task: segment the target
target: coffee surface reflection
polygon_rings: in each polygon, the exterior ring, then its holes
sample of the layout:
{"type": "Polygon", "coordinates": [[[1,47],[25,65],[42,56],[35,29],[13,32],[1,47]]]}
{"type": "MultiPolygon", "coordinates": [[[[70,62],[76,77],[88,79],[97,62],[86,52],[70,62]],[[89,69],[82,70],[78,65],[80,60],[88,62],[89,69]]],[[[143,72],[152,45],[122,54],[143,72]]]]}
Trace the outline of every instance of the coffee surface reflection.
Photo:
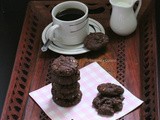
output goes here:
{"type": "Polygon", "coordinates": [[[67,9],[66,9],[58,13],[57,12],[56,18],[61,19],[59,20],[70,21],[75,20],[81,18],[83,16],[84,16],[85,13],[81,10],[73,8],[69,8],[67,9]]]}

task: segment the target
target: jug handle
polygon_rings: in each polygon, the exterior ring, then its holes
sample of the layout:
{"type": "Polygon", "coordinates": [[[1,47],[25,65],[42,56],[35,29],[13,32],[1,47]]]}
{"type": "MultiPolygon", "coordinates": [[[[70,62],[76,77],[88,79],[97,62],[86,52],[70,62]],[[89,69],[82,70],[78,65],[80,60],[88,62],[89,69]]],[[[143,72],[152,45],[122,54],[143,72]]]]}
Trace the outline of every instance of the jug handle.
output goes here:
{"type": "Polygon", "coordinates": [[[136,18],[138,14],[142,4],[142,0],[137,0],[134,2],[139,1],[138,6],[135,12],[136,18]]]}

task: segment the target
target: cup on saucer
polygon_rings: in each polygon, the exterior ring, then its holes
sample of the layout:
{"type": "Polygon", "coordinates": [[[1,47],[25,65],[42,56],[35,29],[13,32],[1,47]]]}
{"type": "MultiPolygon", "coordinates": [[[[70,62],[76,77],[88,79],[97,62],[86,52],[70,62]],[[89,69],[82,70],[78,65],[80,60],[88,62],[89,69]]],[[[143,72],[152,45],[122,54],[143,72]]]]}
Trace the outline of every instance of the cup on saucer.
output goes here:
{"type": "Polygon", "coordinates": [[[53,22],[52,21],[52,26],[47,30],[46,35],[47,39],[48,39],[59,44],[70,46],[79,44],[83,43],[84,38],[89,34],[88,14],[88,8],[84,3],[76,1],[65,1],[67,2],[63,2],[57,5],[53,8],[51,13],[53,22]]]}

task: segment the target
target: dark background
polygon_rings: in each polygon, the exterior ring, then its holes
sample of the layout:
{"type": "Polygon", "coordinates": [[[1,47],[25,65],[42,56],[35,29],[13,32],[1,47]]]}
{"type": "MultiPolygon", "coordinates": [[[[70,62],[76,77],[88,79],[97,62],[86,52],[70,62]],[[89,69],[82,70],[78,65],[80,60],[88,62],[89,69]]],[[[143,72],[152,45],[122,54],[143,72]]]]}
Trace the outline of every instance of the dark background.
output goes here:
{"type": "Polygon", "coordinates": [[[0,117],[1,115],[5,98],[10,80],[11,75],[13,66],[14,64],[15,56],[19,39],[22,27],[26,9],[27,4],[27,0],[0,0],[0,117]]]}
{"type": "MultiPolygon", "coordinates": [[[[26,0],[0,0],[0,117],[2,111],[4,102],[8,87],[14,63],[17,47],[21,31],[25,14],[26,9],[28,1],[26,0]]],[[[156,0],[156,17],[157,35],[157,39],[158,63],[158,68],[160,68],[160,25],[160,12],[157,11],[160,11],[160,0],[156,0]]],[[[160,75],[160,71],[159,74],[157,75],[160,75]]]]}

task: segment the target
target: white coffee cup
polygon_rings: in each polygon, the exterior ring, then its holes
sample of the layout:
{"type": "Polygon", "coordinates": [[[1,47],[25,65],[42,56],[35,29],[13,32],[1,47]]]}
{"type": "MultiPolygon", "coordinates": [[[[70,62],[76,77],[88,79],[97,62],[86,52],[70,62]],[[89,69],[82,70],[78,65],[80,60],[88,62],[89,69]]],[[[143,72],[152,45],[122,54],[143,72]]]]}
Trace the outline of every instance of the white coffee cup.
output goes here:
{"type": "Polygon", "coordinates": [[[67,2],[63,2],[57,5],[53,8],[51,13],[53,21],[53,26],[50,27],[47,31],[46,35],[48,38],[49,39],[54,42],[54,41],[60,43],[58,44],[69,45],[74,45],[82,43],[84,39],[88,34],[89,33],[88,16],[88,7],[83,3],[76,1],[65,1],[67,2]],[[68,20],[70,21],[64,20],[59,19],[55,16],[59,13],[67,9],[71,9],[70,8],[78,9],[84,12],[84,15],[77,19],[73,20],[68,20]]]}

